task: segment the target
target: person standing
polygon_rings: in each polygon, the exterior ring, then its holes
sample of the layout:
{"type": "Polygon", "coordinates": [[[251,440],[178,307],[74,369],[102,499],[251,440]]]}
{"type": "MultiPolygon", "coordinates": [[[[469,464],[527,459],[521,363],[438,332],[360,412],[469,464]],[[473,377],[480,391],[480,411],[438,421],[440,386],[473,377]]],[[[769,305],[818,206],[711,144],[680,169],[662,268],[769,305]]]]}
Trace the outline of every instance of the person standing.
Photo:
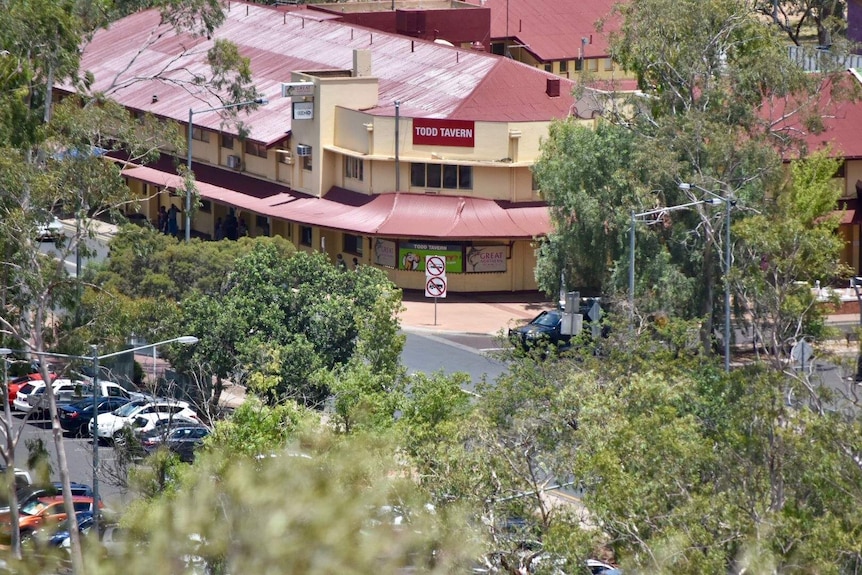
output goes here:
{"type": "Polygon", "coordinates": [[[178,235],[178,227],[177,216],[179,211],[176,206],[172,204],[170,208],[167,213],[167,232],[169,235],[176,236],[178,235]]]}
{"type": "Polygon", "coordinates": [[[237,240],[238,228],[238,222],[233,209],[231,209],[226,217],[223,225],[224,237],[229,240],[237,240]]]}
{"type": "Polygon", "coordinates": [[[164,206],[160,206],[159,209],[157,219],[157,228],[160,233],[167,233],[167,220],[168,216],[166,210],[164,206]]]}

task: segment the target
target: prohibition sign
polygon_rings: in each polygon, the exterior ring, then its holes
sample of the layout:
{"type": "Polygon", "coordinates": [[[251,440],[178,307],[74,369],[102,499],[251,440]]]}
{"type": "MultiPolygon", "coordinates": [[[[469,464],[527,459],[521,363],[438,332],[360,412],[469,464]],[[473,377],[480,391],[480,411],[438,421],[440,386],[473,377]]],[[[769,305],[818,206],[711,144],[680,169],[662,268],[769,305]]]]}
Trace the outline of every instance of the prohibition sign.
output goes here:
{"type": "Polygon", "coordinates": [[[445,277],[446,270],[444,257],[438,256],[426,256],[426,277],[432,278],[433,277],[445,277]]]}
{"type": "Polygon", "coordinates": [[[446,297],[446,287],[447,287],[445,278],[433,277],[428,279],[426,286],[426,297],[446,297]]]}

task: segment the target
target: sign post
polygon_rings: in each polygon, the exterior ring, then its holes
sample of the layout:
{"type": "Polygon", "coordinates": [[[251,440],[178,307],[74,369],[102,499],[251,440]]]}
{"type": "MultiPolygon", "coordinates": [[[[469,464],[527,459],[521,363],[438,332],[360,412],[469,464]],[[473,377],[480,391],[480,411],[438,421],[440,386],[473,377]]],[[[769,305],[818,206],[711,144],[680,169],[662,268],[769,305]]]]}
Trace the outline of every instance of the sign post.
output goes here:
{"type": "Polygon", "coordinates": [[[446,265],[445,257],[436,255],[426,255],[425,267],[426,275],[425,297],[434,297],[434,326],[437,326],[437,297],[445,298],[447,290],[446,265]]]}

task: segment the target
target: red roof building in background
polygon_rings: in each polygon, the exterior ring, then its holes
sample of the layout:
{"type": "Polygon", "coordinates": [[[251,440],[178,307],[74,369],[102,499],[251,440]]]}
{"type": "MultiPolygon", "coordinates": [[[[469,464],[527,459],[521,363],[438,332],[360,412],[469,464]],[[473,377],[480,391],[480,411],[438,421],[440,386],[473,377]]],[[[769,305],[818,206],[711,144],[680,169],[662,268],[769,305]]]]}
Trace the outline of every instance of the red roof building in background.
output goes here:
{"type": "MultiPolygon", "coordinates": [[[[334,261],[337,256],[382,268],[401,288],[424,289],[424,254],[445,256],[451,291],[534,291],[535,239],[550,231],[548,213],[531,173],[550,122],[576,115],[571,81],[513,60],[471,47],[466,49],[346,23],[336,15],[308,9],[286,10],[234,0],[226,7],[226,21],[209,39],[175,33],[153,10],[132,15],[97,33],[82,54],[82,68],[94,76],[93,91],[101,91],[135,113],[150,113],[175,124],[186,134],[192,118],[190,147],[200,203],[191,214],[190,233],[203,238],[219,238],[218,222],[233,217],[243,219],[249,235],[283,235],[303,250],[324,251],[334,261]],[[209,73],[206,54],[216,40],[231,40],[250,61],[255,87],[269,102],[234,118],[215,108],[229,105],[197,80],[209,73]],[[483,262],[467,264],[467,255],[484,253],[483,262]]],[[[185,207],[184,182],[173,167],[186,158],[166,152],[160,162],[147,166],[127,166],[123,174],[141,199],[146,219],[157,220],[159,207],[185,207]]]]}

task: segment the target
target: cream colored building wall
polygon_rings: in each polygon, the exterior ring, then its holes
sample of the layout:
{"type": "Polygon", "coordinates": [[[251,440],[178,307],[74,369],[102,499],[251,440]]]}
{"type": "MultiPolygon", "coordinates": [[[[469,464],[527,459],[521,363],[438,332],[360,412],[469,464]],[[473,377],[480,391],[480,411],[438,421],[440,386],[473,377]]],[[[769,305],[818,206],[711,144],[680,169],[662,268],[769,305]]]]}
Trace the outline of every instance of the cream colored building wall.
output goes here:
{"type": "Polygon", "coordinates": [[[848,198],[856,198],[856,183],[862,179],[862,160],[845,160],[845,187],[843,193],[843,197],[848,198]]]}
{"type": "MultiPolygon", "coordinates": [[[[378,79],[373,77],[322,76],[311,73],[293,73],[292,81],[312,81],[315,86],[315,93],[313,97],[313,119],[293,120],[291,124],[293,150],[298,143],[312,146],[312,170],[302,169],[302,159],[297,157],[295,162],[299,164],[293,188],[309,194],[320,196],[336,183],[334,168],[336,161],[335,154],[323,152],[323,145],[334,145],[336,129],[336,111],[337,107],[368,108],[377,104],[378,94],[378,79]]],[[[294,102],[308,99],[295,97],[294,102]]]]}
{"type": "Polygon", "coordinates": [[[335,110],[335,121],[334,144],[340,147],[352,150],[358,153],[367,154],[373,153],[370,147],[374,137],[374,117],[360,111],[337,106],[335,110]]]}
{"type": "MultiPolygon", "coordinates": [[[[521,240],[512,243],[512,257],[507,260],[507,271],[495,273],[447,273],[447,287],[449,291],[455,292],[534,291],[538,288],[534,276],[535,260],[535,250],[531,241],[521,240]]],[[[379,268],[387,273],[388,278],[402,288],[424,291],[426,280],[424,272],[385,268],[379,268]]]]}

